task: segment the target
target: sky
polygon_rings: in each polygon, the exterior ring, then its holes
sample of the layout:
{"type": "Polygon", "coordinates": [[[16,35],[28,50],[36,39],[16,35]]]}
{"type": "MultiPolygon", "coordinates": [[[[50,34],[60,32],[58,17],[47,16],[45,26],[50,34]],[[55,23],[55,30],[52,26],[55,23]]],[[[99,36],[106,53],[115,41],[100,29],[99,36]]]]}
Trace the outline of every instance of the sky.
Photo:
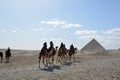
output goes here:
{"type": "Polygon", "coordinates": [[[34,49],[32,50],[40,49],[43,45],[44,42],[47,42],[49,48],[49,42],[53,40],[54,46],[60,46],[61,42],[65,43],[67,48],[72,44],[79,49],[80,49],[85,46],[88,42],[94,38],[95,39],[103,46],[107,49],[116,49],[120,48],[120,0],[0,0],[0,48],[5,48],[9,47],[13,49],[34,49]]]}

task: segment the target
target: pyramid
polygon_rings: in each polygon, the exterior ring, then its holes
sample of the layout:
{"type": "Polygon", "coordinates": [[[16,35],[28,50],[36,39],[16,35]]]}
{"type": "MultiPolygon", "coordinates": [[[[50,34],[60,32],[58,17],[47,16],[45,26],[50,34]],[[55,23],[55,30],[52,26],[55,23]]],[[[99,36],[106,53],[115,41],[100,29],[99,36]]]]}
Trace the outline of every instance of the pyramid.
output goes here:
{"type": "Polygon", "coordinates": [[[82,48],[81,51],[105,51],[105,48],[99,43],[94,39],[92,39],[89,43],[82,48]]]}

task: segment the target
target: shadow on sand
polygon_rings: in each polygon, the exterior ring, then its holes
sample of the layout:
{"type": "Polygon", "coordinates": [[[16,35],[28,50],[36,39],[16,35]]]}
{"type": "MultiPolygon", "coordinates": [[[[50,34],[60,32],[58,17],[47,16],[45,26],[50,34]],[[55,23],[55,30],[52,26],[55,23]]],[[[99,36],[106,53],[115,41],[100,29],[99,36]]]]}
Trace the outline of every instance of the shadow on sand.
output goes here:
{"type": "Polygon", "coordinates": [[[71,62],[67,62],[63,63],[63,65],[70,66],[74,63],[71,62]]]}
{"type": "MultiPolygon", "coordinates": [[[[49,66],[40,70],[44,71],[53,72],[54,72],[55,69],[60,70],[61,70],[61,69],[60,65],[55,65],[53,66],[49,66]]],[[[67,66],[72,66],[73,65],[73,62],[66,62],[61,65],[65,65],[62,67],[67,66]]],[[[74,63],[81,63],[81,61],[75,61],[74,63]]]]}
{"type": "Polygon", "coordinates": [[[74,63],[82,63],[82,61],[74,61],[74,63]]]}
{"type": "Polygon", "coordinates": [[[81,63],[81,61],[75,61],[73,62],[67,62],[63,63],[63,65],[70,66],[71,66],[75,63],[81,63]]]}
{"type": "Polygon", "coordinates": [[[41,69],[41,70],[50,72],[54,72],[55,69],[61,70],[60,66],[54,65],[55,66],[50,66],[46,68],[41,69]]]}

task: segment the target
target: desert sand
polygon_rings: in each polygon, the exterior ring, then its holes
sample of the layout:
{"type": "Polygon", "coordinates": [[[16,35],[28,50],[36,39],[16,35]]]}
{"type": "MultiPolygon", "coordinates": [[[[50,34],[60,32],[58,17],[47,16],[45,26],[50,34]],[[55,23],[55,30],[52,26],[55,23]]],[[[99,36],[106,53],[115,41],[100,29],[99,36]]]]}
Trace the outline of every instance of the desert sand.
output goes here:
{"type": "MultiPolygon", "coordinates": [[[[85,54],[81,53],[78,51],[77,55],[74,57],[76,57],[76,61],[74,62],[67,62],[63,64],[58,63],[53,66],[47,67],[49,68],[44,68],[42,65],[41,68],[38,68],[38,58],[39,50],[12,50],[12,56],[10,59],[10,63],[5,63],[5,58],[3,62],[4,63],[0,63],[0,80],[120,80],[120,51],[108,51],[108,53],[106,54],[85,54]]],[[[1,51],[5,52],[4,51],[4,50],[0,50],[1,51]]]]}

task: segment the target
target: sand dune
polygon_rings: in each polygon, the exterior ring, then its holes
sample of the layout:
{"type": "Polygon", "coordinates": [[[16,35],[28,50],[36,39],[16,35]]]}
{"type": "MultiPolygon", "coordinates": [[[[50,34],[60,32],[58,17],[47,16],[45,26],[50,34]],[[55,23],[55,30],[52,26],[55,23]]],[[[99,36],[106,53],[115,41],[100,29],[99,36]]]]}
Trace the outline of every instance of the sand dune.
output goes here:
{"type": "Polygon", "coordinates": [[[51,66],[47,68],[43,68],[39,69],[38,66],[38,57],[39,51],[35,50],[34,51],[30,50],[12,50],[12,56],[10,60],[10,63],[0,63],[0,80],[120,80],[120,52],[118,51],[109,51],[107,55],[89,54],[90,55],[84,54],[80,54],[79,52],[76,56],[76,61],[74,62],[67,62],[63,64],[59,64],[59,63],[54,66],[51,66]]]}

